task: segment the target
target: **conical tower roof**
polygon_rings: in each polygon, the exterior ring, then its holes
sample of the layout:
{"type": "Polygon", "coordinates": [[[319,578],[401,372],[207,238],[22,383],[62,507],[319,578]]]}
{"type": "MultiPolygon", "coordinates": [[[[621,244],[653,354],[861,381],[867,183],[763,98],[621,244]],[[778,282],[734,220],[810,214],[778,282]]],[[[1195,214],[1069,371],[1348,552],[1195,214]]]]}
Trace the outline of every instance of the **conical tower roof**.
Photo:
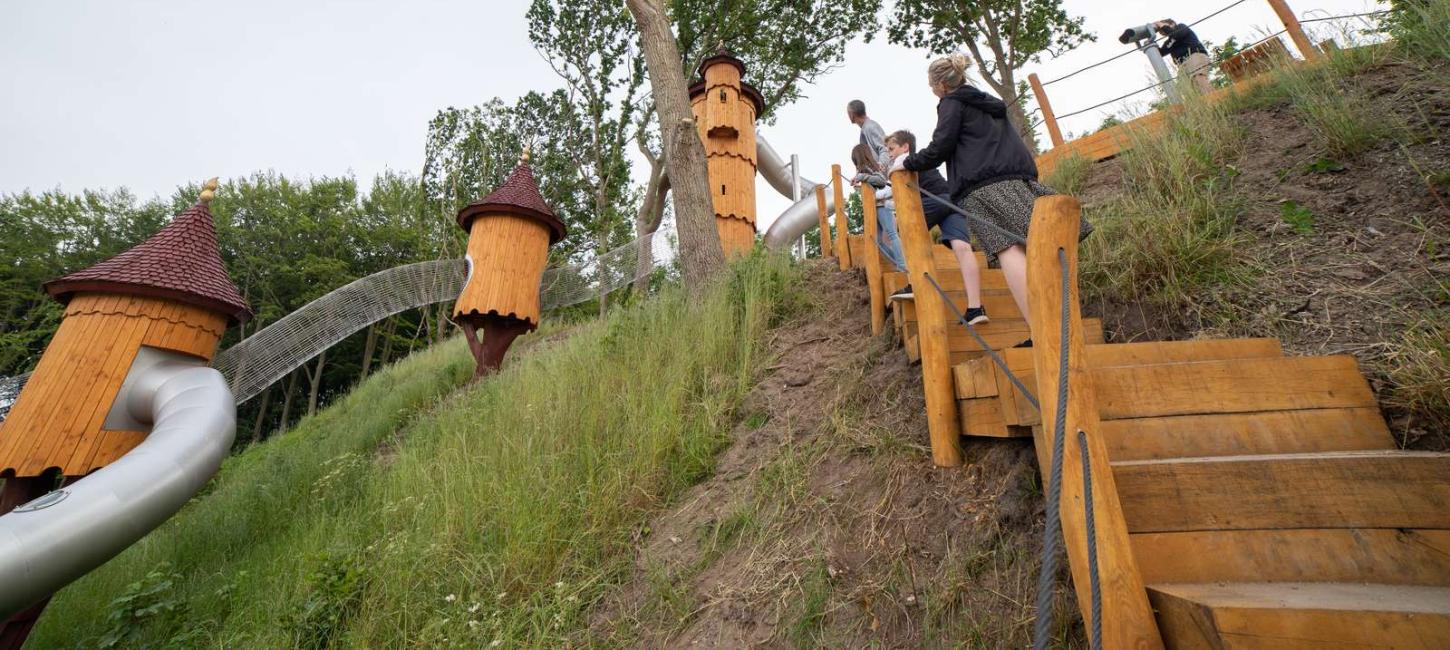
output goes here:
{"type": "Polygon", "coordinates": [[[475,217],[488,212],[502,212],[531,218],[543,224],[551,230],[550,243],[555,244],[566,236],[566,228],[543,199],[533,175],[526,155],[502,185],[482,199],[471,203],[459,211],[457,218],[458,224],[466,231],[470,230],[471,222],[475,217]]]}
{"type": "Polygon", "coordinates": [[[146,241],[118,255],[89,268],[46,283],[45,290],[64,304],[77,292],[98,292],[150,296],[197,306],[229,316],[234,322],[244,322],[252,316],[247,303],[229,277],[219,253],[212,215],[203,201],[176,216],[172,222],[146,241]]]}

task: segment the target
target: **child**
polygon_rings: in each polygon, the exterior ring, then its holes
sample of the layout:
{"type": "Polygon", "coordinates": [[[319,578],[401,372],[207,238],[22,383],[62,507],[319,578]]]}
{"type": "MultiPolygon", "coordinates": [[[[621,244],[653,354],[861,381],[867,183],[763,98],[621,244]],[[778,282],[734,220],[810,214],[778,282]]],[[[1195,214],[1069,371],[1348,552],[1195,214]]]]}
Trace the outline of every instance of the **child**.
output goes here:
{"type": "Polygon", "coordinates": [[[906,266],[895,221],[893,206],[889,201],[891,189],[882,169],[869,145],[859,144],[852,148],[851,157],[858,173],[850,180],[854,187],[866,182],[876,189],[877,223],[877,245],[883,255],[901,272],[906,272],[906,266]]]}

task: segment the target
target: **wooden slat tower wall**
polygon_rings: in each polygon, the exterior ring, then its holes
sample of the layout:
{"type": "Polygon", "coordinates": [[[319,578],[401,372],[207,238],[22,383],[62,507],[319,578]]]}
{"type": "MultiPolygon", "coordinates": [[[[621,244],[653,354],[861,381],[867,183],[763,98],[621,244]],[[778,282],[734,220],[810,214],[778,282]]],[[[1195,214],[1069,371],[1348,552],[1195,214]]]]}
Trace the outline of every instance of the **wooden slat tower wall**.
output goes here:
{"type": "MultiPolygon", "coordinates": [[[[1098,564],[1104,606],[1102,647],[1267,648],[1369,647],[1450,648],[1450,455],[1397,450],[1368,384],[1349,356],[1286,356],[1273,338],[1104,344],[1100,321],[1079,317],[1074,270],[1070,319],[1072,368],[1060,518],[1083,620],[1091,622],[1079,429],[1092,467],[1098,564]]],[[[893,337],[923,370],[934,460],[946,467],[961,461],[956,435],[1031,438],[1045,474],[1051,463],[1051,406],[1058,375],[1055,334],[1060,318],[1060,272],[1053,244],[1065,248],[1075,270],[1075,200],[1058,197],[1043,199],[1033,220],[1028,267],[1034,313],[1042,320],[1029,328],[1018,312],[999,270],[982,267],[983,301],[993,319],[976,329],[1050,414],[1045,418],[952,317],[948,304],[963,309],[966,303],[956,257],[925,233],[901,171],[892,179],[909,274],[891,272],[874,260],[875,230],[869,226],[854,247],[868,276],[865,290],[889,295],[911,282],[915,298],[883,303],[881,334],[893,337]],[[1049,333],[1028,350],[1011,348],[1031,331],[1049,333]],[[946,367],[951,409],[941,404],[942,367],[946,367]],[[929,272],[948,292],[943,301],[924,279],[929,272]]]]}
{"type": "Polygon", "coordinates": [[[746,254],[755,246],[756,227],[755,177],[757,165],[755,121],[763,106],[759,93],[741,80],[746,68],[742,62],[727,52],[722,51],[704,60],[700,67],[701,81],[690,88],[691,104],[698,131],[705,147],[717,228],[727,259],[746,254]]]}

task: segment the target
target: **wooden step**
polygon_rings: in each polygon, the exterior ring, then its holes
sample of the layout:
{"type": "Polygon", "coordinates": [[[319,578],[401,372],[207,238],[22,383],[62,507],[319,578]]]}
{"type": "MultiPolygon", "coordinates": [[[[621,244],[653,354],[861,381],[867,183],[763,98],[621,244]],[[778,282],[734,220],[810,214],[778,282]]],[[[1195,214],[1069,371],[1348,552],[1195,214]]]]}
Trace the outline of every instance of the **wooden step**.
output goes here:
{"type": "MultiPolygon", "coordinates": [[[[963,291],[964,285],[960,274],[957,270],[953,269],[948,272],[943,270],[933,274],[944,291],[963,291]]],[[[999,270],[993,269],[983,269],[981,273],[981,286],[984,290],[993,289],[1008,289],[1003,273],[999,270]]],[[[888,295],[894,293],[909,283],[907,274],[899,272],[883,273],[883,285],[888,295]]],[[[935,291],[932,285],[928,284],[922,287],[913,287],[914,291],[935,291]]]]}
{"type": "MultiPolygon", "coordinates": [[[[992,349],[999,350],[1010,347],[1022,342],[1030,337],[1030,329],[1024,320],[994,320],[976,327],[977,331],[992,349]]],[[[960,326],[953,326],[948,329],[949,347],[951,354],[951,363],[955,365],[983,355],[981,347],[966,329],[960,326]]],[[[919,350],[916,339],[916,323],[908,323],[903,328],[905,335],[905,347],[909,359],[914,362],[919,360],[919,350]]],[[[1090,343],[1103,343],[1103,327],[1100,319],[1083,319],[1084,333],[1085,339],[1090,343]]]]}
{"type": "Polygon", "coordinates": [[[1144,583],[1170,582],[1261,581],[1284,582],[1359,582],[1441,586],[1450,585],[1450,530],[1404,529],[1335,528],[1312,529],[1197,531],[1133,534],[1130,539],[1144,583]]]}
{"type": "Polygon", "coordinates": [[[866,244],[863,234],[848,234],[847,239],[847,246],[849,254],[850,268],[865,268],[864,248],[866,244]]]}
{"type": "Polygon", "coordinates": [[[1113,462],[1114,476],[1130,533],[1222,530],[1317,528],[1363,528],[1450,529],[1450,454],[1398,451],[1365,451],[1113,462]]]}
{"type": "Polygon", "coordinates": [[[1116,461],[1166,459],[1171,458],[1396,449],[1396,444],[1379,410],[1371,407],[1176,416],[1109,420],[1101,421],[1101,429],[1111,458],[1116,461]]]}
{"type": "MultiPolygon", "coordinates": [[[[982,305],[992,319],[1022,320],[1021,315],[1011,294],[1009,289],[983,289],[982,294],[982,305]]],[[[917,322],[917,314],[915,301],[911,299],[895,300],[892,308],[901,310],[904,322],[917,322]]],[[[960,312],[964,313],[967,308],[967,300],[965,291],[950,291],[947,296],[960,312]]],[[[956,317],[949,312],[948,316],[954,323],[956,317]]]]}
{"type": "MultiPolygon", "coordinates": [[[[1350,355],[1317,357],[1248,358],[1181,363],[1093,368],[1091,374],[1100,416],[1102,420],[1317,409],[1377,408],[1375,396],[1350,355]]],[[[1026,403],[1018,403],[1014,413],[1004,414],[1009,424],[1031,425],[1040,424],[1039,414],[1026,403]]]]}
{"type": "Polygon", "coordinates": [[[1252,649],[1309,648],[1450,648],[1450,588],[1375,584],[1317,583],[1191,583],[1148,585],[1148,589],[1166,646],[1177,648],[1252,649]]]}

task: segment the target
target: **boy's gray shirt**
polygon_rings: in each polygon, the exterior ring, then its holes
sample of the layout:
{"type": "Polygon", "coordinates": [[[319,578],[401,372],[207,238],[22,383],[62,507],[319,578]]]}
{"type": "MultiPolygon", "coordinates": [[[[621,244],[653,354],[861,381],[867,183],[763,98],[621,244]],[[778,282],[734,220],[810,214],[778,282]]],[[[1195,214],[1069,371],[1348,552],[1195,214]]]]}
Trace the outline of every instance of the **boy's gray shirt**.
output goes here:
{"type": "Polygon", "coordinates": [[[891,160],[884,143],[885,135],[884,131],[878,123],[866,117],[861,125],[860,142],[870,147],[876,159],[883,169],[890,169],[891,160]]]}

